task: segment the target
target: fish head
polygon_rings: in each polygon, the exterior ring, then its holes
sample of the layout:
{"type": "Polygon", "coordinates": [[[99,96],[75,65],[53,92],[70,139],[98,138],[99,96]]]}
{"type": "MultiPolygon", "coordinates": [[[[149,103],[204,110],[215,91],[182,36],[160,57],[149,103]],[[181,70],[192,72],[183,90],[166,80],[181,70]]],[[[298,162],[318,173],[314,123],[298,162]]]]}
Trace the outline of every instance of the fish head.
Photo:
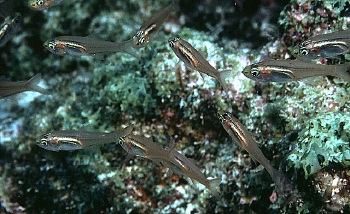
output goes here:
{"type": "Polygon", "coordinates": [[[182,39],[179,37],[171,37],[168,39],[168,43],[169,45],[174,51],[178,49],[179,43],[179,41],[182,39]]]}
{"type": "Polygon", "coordinates": [[[265,62],[259,62],[261,63],[256,63],[245,67],[242,73],[248,78],[257,82],[284,82],[291,81],[295,79],[295,77],[292,71],[287,69],[282,69],[276,66],[270,66],[263,63],[265,62]]]}
{"type": "Polygon", "coordinates": [[[231,120],[232,117],[230,113],[229,112],[225,112],[224,114],[217,113],[217,116],[221,123],[223,124],[230,120],[231,120]]]}
{"type": "Polygon", "coordinates": [[[139,48],[143,47],[148,43],[157,35],[159,28],[158,28],[156,23],[151,23],[151,24],[141,27],[133,37],[134,48],[139,48]]]}
{"type": "Polygon", "coordinates": [[[0,22],[1,28],[0,36],[1,40],[1,44],[5,44],[19,29],[21,24],[21,14],[19,13],[15,13],[12,17],[12,15],[5,18],[5,19],[1,24],[0,22]],[[7,40],[6,38],[7,36],[7,40]],[[7,41],[4,41],[5,40],[7,41]]]}
{"type": "Polygon", "coordinates": [[[252,80],[260,82],[264,82],[264,79],[262,75],[261,68],[257,65],[259,64],[254,64],[246,66],[242,72],[246,77],[252,80]]]}
{"type": "Polygon", "coordinates": [[[144,46],[149,42],[145,36],[145,34],[143,30],[140,30],[136,32],[132,39],[133,41],[133,47],[137,49],[138,49],[144,46]]]}
{"type": "Polygon", "coordinates": [[[51,39],[53,40],[47,40],[43,45],[44,47],[52,53],[58,55],[64,55],[66,53],[66,49],[65,46],[57,43],[56,39],[51,39]]]}
{"type": "Polygon", "coordinates": [[[320,48],[314,44],[315,43],[309,40],[308,40],[294,47],[293,47],[291,52],[293,56],[299,59],[308,61],[316,59],[320,57],[320,48]]]}
{"type": "Polygon", "coordinates": [[[296,46],[292,49],[292,55],[297,58],[304,57],[308,57],[310,53],[310,49],[304,48],[298,45],[296,46]]]}
{"type": "Polygon", "coordinates": [[[131,149],[131,145],[127,142],[126,141],[126,137],[120,137],[119,140],[119,144],[125,151],[129,152],[131,149]]]}
{"type": "Polygon", "coordinates": [[[232,123],[231,120],[232,122],[232,117],[231,113],[227,112],[223,113],[225,114],[221,114],[217,113],[217,116],[220,121],[220,122],[225,130],[229,133],[230,133],[230,128],[232,123]]]}
{"type": "Polygon", "coordinates": [[[50,6],[47,2],[46,0],[29,0],[28,3],[28,7],[33,10],[37,11],[41,11],[46,9],[50,6]]]}
{"type": "MultiPolygon", "coordinates": [[[[168,39],[168,43],[170,47],[179,59],[183,61],[187,65],[191,67],[192,64],[192,61],[189,61],[187,56],[186,53],[183,53],[180,48],[181,44],[180,43],[182,39],[179,37],[171,37],[168,39]]],[[[193,68],[196,66],[194,65],[192,67],[193,68]]]]}
{"type": "Polygon", "coordinates": [[[59,151],[59,143],[53,138],[51,133],[50,133],[42,135],[38,140],[37,139],[36,145],[44,149],[51,151],[59,151]]]}

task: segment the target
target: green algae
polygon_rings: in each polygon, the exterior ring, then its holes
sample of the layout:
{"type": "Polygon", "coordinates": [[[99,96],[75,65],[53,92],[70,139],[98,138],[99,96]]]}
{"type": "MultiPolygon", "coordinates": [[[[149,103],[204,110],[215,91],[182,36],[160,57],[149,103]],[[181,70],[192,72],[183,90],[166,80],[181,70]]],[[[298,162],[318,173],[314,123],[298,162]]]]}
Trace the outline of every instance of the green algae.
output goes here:
{"type": "Polygon", "coordinates": [[[288,156],[288,160],[291,161],[294,167],[303,169],[306,177],[317,172],[324,167],[328,166],[330,162],[341,163],[344,167],[348,167],[350,162],[349,157],[350,146],[349,148],[350,134],[348,131],[350,127],[350,113],[335,113],[331,112],[326,114],[318,114],[315,118],[305,122],[305,126],[299,134],[298,138],[298,142],[293,152],[288,156]]]}

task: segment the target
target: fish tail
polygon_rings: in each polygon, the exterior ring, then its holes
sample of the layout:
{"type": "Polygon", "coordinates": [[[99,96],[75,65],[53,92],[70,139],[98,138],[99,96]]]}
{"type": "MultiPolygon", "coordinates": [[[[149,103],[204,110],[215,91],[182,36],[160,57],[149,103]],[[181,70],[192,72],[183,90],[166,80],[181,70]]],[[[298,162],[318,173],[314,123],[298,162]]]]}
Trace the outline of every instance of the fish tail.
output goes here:
{"type": "Polygon", "coordinates": [[[130,40],[124,41],[118,44],[120,49],[124,52],[135,57],[135,58],[140,59],[140,54],[137,52],[136,51],[134,47],[133,49],[133,41],[131,38],[130,40]]]}
{"type": "Polygon", "coordinates": [[[216,188],[219,187],[219,186],[221,182],[221,178],[219,177],[217,178],[216,178],[209,180],[209,184],[208,188],[217,199],[217,200],[221,200],[221,197],[219,193],[216,188]]]}
{"type": "Polygon", "coordinates": [[[342,69],[338,69],[340,70],[335,72],[337,72],[337,77],[341,78],[346,81],[349,82],[350,82],[350,63],[347,63],[343,65],[347,68],[346,69],[340,68],[342,69]]]}
{"type": "Polygon", "coordinates": [[[283,199],[288,198],[286,197],[292,195],[292,194],[294,190],[292,189],[294,189],[289,179],[281,172],[274,168],[271,174],[272,179],[274,180],[276,191],[279,197],[283,199]]]}
{"type": "Polygon", "coordinates": [[[38,85],[41,79],[41,75],[40,73],[36,75],[29,80],[28,80],[27,84],[28,86],[28,90],[38,92],[42,94],[49,94],[49,92],[45,89],[41,87],[38,85]]]}
{"type": "Polygon", "coordinates": [[[126,136],[130,134],[133,129],[133,125],[131,125],[127,127],[122,130],[114,132],[113,134],[114,134],[116,139],[118,140],[118,139],[126,136]]]}
{"type": "Polygon", "coordinates": [[[219,81],[221,84],[224,90],[227,92],[229,91],[228,88],[228,86],[226,82],[226,78],[228,78],[231,73],[231,70],[222,70],[224,71],[220,71],[219,76],[219,81]]]}

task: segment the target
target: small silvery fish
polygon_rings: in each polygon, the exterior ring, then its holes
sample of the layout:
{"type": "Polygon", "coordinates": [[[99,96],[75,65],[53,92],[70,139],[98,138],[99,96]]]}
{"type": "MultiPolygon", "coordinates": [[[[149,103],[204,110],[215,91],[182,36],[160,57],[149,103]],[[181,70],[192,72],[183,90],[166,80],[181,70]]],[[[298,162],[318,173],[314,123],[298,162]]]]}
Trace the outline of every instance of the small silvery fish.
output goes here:
{"type": "Polygon", "coordinates": [[[159,166],[163,165],[169,168],[170,173],[174,172],[177,174],[185,176],[198,181],[199,182],[209,189],[218,200],[220,199],[219,193],[216,189],[221,182],[220,178],[211,179],[207,179],[197,166],[194,165],[191,160],[190,160],[180,153],[173,148],[175,148],[175,144],[169,149],[164,149],[155,144],[152,140],[145,138],[133,135],[129,135],[121,138],[119,142],[123,149],[128,152],[128,160],[132,156],[140,157],[152,160],[154,162],[159,166]]]}
{"type": "Polygon", "coordinates": [[[193,69],[206,74],[217,79],[219,81],[226,92],[228,91],[228,87],[225,81],[225,80],[231,72],[228,70],[223,71],[219,72],[218,70],[211,66],[209,62],[190,44],[184,40],[179,37],[175,37],[173,38],[169,38],[168,42],[170,46],[178,58],[185,63],[185,65],[192,69],[193,69]]]}
{"type": "Polygon", "coordinates": [[[64,0],[29,0],[28,2],[28,6],[31,10],[40,11],[45,10],[52,6],[56,5],[63,1],[64,0]]]}
{"type": "Polygon", "coordinates": [[[298,60],[267,60],[244,67],[243,74],[247,77],[258,82],[283,82],[294,81],[306,78],[320,76],[332,76],[340,78],[350,83],[350,75],[347,71],[350,69],[350,64],[324,65],[320,64],[316,64],[298,60]]]}
{"type": "Polygon", "coordinates": [[[218,117],[223,127],[230,136],[231,136],[232,140],[249,153],[251,157],[260,163],[268,172],[274,181],[276,186],[276,190],[279,196],[283,198],[292,192],[292,187],[288,178],[281,172],[277,170],[270,164],[268,159],[264,155],[260,149],[257,144],[250,135],[249,133],[240,121],[231,115],[231,114],[227,112],[222,115],[218,114],[218,117]]]}
{"type": "Polygon", "coordinates": [[[117,142],[119,138],[127,135],[131,133],[133,126],[130,126],[122,130],[111,133],[96,132],[92,132],[75,130],[66,130],[50,132],[50,133],[42,135],[37,143],[38,146],[47,150],[59,152],[57,151],[69,151],[83,149],[108,143],[117,142]]]}
{"type": "Polygon", "coordinates": [[[152,40],[158,33],[163,24],[169,15],[173,7],[172,4],[160,11],[143,24],[133,37],[132,39],[133,41],[133,47],[136,48],[140,48],[144,46],[152,40]]]}
{"type": "Polygon", "coordinates": [[[13,17],[9,16],[6,17],[4,21],[0,24],[0,47],[4,46],[12,37],[19,29],[21,16],[19,13],[16,13],[13,17]]]}
{"type": "Polygon", "coordinates": [[[61,36],[54,39],[46,41],[43,46],[52,53],[59,55],[84,56],[92,55],[93,56],[101,54],[113,53],[118,52],[123,52],[131,55],[137,58],[140,57],[136,53],[131,46],[131,40],[125,41],[120,43],[116,43],[99,39],[92,36],[81,37],[77,36],[61,36]]]}
{"type": "Polygon", "coordinates": [[[303,60],[312,60],[322,58],[331,58],[348,53],[350,50],[350,29],[348,30],[340,31],[332,33],[319,35],[312,37],[298,45],[293,48],[292,53],[294,56],[303,60]]]}
{"type": "Polygon", "coordinates": [[[38,85],[41,79],[41,74],[37,74],[29,80],[24,82],[13,82],[7,79],[3,76],[0,77],[0,98],[3,98],[8,96],[26,91],[33,91],[38,92],[44,94],[48,94],[47,90],[43,88],[38,85]]]}

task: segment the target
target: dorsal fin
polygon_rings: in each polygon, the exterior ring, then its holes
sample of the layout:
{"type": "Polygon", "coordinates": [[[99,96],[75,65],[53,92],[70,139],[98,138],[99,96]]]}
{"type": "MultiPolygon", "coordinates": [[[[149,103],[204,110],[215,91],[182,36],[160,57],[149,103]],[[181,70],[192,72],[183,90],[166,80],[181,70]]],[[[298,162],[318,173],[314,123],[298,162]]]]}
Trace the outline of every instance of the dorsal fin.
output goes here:
{"type": "Polygon", "coordinates": [[[91,34],[84,37],[89,38],[100,40],[107,41],[103,39],[96,33],[91,34]]]}

